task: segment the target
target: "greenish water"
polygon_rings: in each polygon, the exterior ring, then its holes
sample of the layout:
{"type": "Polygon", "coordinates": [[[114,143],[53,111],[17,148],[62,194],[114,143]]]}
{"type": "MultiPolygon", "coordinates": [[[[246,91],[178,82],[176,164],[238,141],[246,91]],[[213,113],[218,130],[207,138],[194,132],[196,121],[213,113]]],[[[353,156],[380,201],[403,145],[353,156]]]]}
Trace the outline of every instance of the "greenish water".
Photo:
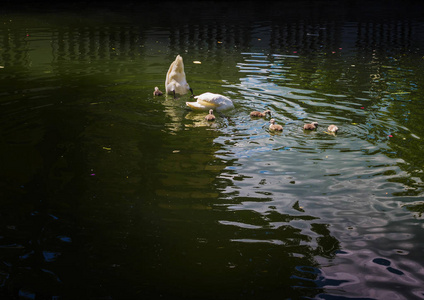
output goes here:
{"type": "Polygon", "coordinates": [[[164,12],[159,18],[151,6],[101,6],[79,11],[79,7],[12,10],[0,14],[0,295],[5,298],[42,299],[424,299],[423,171],[424,103],[424,23],[417,16],[422,6],[413,2],[407,15],[402,5],[391,10],[324,6],[289,5],[282,10],[259,9],[251,3],[247,7],[235,11],[234,4],[196,5],[184,16],[185,7],[170,6],[179,16],[164,12]],[[205,113],[192,112],[184,105],[191,97],[153,97],[154,86],[164,91],[165,74],[177,54],[183,55],[187,79],[195,94],[211,91],[232,98],[236,109],[218,114],[214,123],[204,122],[205,113]],[[285,127],[281,134],[268,131],[268,119],[250,119],[249,111],[270,109],[277,122],[285,127]],[[302,124],[313,121],[320,123],[317,131],[305,132],[302,124]],[[336,135],[327,134],[326,127],[335,123],[340,129],[336,135]]]}

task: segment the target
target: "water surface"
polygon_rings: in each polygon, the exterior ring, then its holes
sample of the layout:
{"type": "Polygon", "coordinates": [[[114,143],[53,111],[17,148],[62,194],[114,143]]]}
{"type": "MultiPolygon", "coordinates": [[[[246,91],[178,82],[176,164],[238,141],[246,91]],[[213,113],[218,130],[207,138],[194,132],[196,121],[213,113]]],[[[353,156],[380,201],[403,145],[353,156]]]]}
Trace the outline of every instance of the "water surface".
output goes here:
{"type": "MultiPolygon", "coordinates": [[[[344,6],[282,5],[272,11],[250,4],[238,11],[224,2],[207,10],[201,3],[184,17],[166,13],[160,19],[149,13],[152,6],[134,5],[91,7],[84,11],[71,5],[65,8],[10,10],[0,15],[0,126],[1,188],[0,277],[1,295],[10,298],[33,299],[230,299],[267,298],[274,299],[424,299],[423,172],[424,24],[415,14],[421,6],[412,1],[409,14],[403,6],[382,9],[344,6]],[[190,95],[153,97],[154,86],[164,90],[165,73],[177,54],[183,55],[188,82],[196,94],[211,91],[232,98],[236,109],[218,114],[214,123],[204,122],[205,113],[192,112],[184,106],[190,95]],[[282,133],[270,133],[268,119],[251,119],[249,111],[270,109],[277,122],[285,127],[282,133]],[[305,133],[303,123],[318,121],[318,130],[305,133]],[[331,123],[341,128],[336,135],[326,132],[331,123]]],[[[179,13],[182,7],[170,8],[179,13]]]]}

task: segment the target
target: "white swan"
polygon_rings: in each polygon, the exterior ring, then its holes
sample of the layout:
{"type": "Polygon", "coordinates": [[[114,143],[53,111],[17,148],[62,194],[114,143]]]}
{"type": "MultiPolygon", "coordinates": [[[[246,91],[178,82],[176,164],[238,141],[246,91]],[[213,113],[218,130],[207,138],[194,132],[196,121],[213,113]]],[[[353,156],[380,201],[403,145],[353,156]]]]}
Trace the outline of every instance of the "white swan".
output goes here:
{"type": "Polygon", "coordinates": [[[184,70],[184,65],[182,57],[178,54],[175,61],[171,64],[167,73],[166,78],[165,85],[167,94],[174,94],[172,95],[178,94],[182,95],[187,93],[189,90],[193,95],[193,92],[186,80],[186,76],[184,70]]]}
{"type": "Polygon", "coordinates": [[[212,109],[216,111],[221,111],[231,109],[235,108],[234,107],[233,102],[228,98],[222,95],[208,92],[194,97],[197,101],[198,102],[186,102],[186,105],[195,110],[208,111],[206,110],[212,109]]]}

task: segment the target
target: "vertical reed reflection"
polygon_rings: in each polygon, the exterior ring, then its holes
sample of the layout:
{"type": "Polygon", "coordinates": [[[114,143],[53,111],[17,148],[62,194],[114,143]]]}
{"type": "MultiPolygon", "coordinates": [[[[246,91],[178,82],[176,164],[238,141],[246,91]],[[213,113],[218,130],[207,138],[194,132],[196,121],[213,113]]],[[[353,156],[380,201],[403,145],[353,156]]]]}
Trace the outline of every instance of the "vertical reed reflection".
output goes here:
{"type": "Polygon", "coordinates": [[[143,35],[137,27],[129,26],[125,26],[121,28],[111,27],[97,27],[69,28],[61,28],[53,34],[51,39],[52,49],[52,64],[58,66],[62,72],[70,74],[76,70],[65,67],[61,69],[60,64],[75,62],[80,66],[78,69],[80,73],[90,74],[98,72],[109,74],[110,72],[127,73],[134,68],[123,62],[131,62],[140,58],[141,46],[143,42],[143,35]],[[112,69],[109,64],[120,61],[119,68],[114,67],[112,69]]]}
{"type": "MultiPolygon", "coordinates": [[[[27,35],[24,30],[18,30],[0,30],[1,37],[0,42],[0,46],[1,50],[0,55],[0,61],[3,67],[6,65],[13,68],[21,68],[28,69],[31,60],[29,55],[30,49],[30,44],[23,36],[27,35]]],[[[9,76],[14,76],[12,71],[9,76]]]]}

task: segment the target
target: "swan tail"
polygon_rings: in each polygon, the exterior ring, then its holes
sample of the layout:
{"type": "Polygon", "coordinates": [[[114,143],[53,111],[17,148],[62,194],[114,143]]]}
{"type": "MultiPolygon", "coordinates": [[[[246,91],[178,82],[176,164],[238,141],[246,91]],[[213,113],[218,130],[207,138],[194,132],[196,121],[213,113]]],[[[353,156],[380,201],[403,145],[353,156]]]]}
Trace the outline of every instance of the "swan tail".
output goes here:
{"type": "Polygon", "coordinates": [[[195,110],[200,110],[202,111],[207,110],[210,108],[208,107],[207,107],[197,102],[186,102],[186,105],[192,109],[195,110]]]}

